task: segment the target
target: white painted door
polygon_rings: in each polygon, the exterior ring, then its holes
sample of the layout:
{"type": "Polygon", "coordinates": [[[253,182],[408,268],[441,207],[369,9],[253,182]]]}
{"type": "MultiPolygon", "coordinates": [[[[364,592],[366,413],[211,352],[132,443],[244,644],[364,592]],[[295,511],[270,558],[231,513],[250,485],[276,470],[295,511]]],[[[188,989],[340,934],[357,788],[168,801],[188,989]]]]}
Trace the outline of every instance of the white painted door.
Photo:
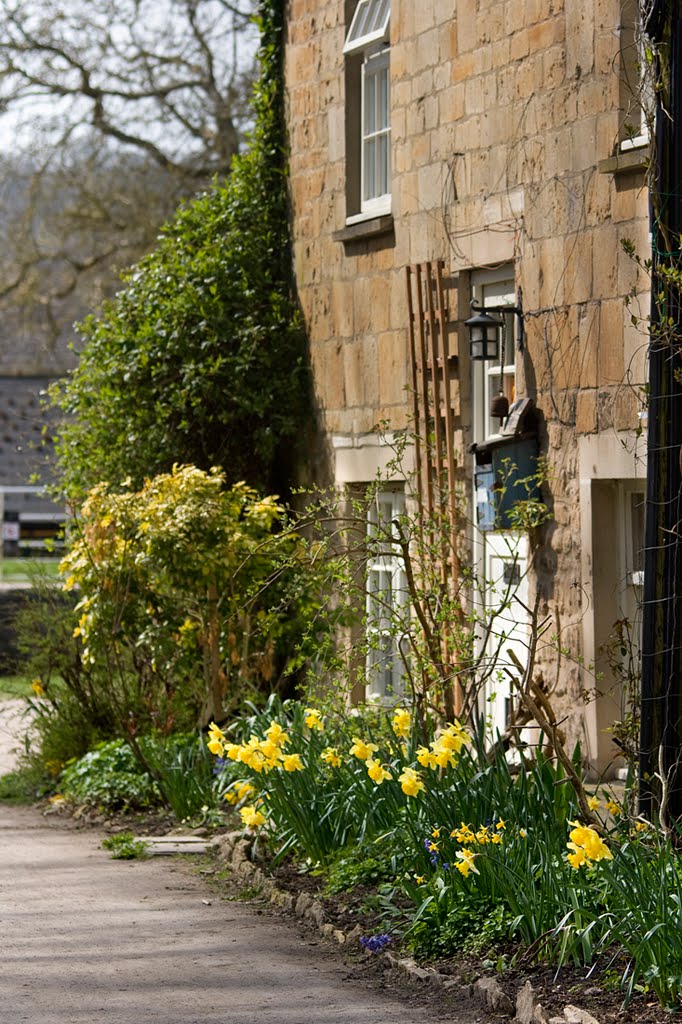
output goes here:
{"type": "Polygon", "coordinates": [[[514,654],[523,667],[527,664],[529,631],[527,559],[527,537],[511,532],[485,534],[484,555],[485,574],[482,598],[483,612],[482,642],[483,672],[485,678],[483,707],[493,735],[504,731],[509,722],[510,702],[513,696],[513,685],[510,673],[518,677],[519,671],[509,651],[514,654]]]}

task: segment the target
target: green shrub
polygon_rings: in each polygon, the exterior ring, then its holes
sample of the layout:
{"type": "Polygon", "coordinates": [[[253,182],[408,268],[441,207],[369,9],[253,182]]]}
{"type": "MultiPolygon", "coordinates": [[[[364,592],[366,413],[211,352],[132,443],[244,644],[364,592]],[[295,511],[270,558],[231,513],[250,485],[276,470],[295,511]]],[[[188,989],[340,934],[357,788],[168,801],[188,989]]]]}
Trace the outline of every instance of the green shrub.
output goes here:
{"type": "Polygon", "coordinates": [[[165,737],[138,737],[135,752],[126,741],[118,740],[103,743],[66,767],[61,776],[62,794],[72,801],[113,811],[133,811],[166,805],[178,820],[204,817],[218,807],[219,795],[212,764],[202,739],[195,734],[175,734],[165,737]]]}
{"type": "Polygon", "coordinates": [[[161,800],[157,785],[148,773],[144,771],[130,748],[124,741],[117,740],[103,743],[64,769],[61,779],[61,787],[64,795],[75,802],[103,808],[109,811],[143,809],[159,805],[161,800]]]}

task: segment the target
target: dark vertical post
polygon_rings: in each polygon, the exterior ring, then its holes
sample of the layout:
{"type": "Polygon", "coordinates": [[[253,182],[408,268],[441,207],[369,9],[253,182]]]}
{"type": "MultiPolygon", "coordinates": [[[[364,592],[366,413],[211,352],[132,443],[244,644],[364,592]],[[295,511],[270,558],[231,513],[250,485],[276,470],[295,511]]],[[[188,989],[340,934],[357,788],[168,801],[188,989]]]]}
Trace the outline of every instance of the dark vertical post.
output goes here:
{"type": "Polygon", "coordinates": [[[640,784],[640,811],[651,816],[664,791],[656,774],[663,768],[668,819],[682,818],[682,772],[679,764],[682,752],[682,522],[681,478],[682,434],[682,326],[679,283],[664,272],[666,267],[680,267],[680,234],[682,227],[682,123],[682,51],[679,0],[663,0],[655,4],[647,29],[663,53],[663,91],[657,101],[655,164],[651,203],[653,262],[647,460],[647,481],[643,607],[640,784]]]}

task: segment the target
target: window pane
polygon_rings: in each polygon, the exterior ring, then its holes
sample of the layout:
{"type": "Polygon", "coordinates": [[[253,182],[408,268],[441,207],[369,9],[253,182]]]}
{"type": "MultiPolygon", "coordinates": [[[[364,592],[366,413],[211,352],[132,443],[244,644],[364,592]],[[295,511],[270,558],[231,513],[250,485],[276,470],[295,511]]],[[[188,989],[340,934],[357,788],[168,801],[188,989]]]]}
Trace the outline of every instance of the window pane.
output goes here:
{"type": "Polygon", "coordinates": [[[372,139],[365,142],[364,151],[364,199],[370,199],[375,198],[378,194],[376,190],[376,141],[372,139]]]}
{"type": "Polygon", "coordinates": [[[377,172],[376,195],[385,195],[388,191],[389,183],[388,162],[389,154],[388,135],[381,135],[377,141],[377,172]]]}
{"type": "Polygon", "coordinates": [[[388,51],[385,50],[368,58],[363,65],[363,174],[362,191],[363,201],[371,200],[388,194],[390,190],[390,143],[389,76],[388,51]]]}
{"type": "Polygon", "coordinates": [[[381,129],[388,129],[389,121],[389,104],[388,93],[389,83],[388,68],[384,67],[375,75],[376,83],[377,100],[376,105],[376,117],[377,127],[381,129]]]}
{"type": "Polygon", "coordinates": [[[390,0],[360,0],[354,14],[344,47],[344,53],[358,52],[374,42],[378,42],[386,37],[390,18],[390,0]]]}
{"type": "Polygon", "coordinates": [[[376,86],[377,76],[374,74],[366,74],[365,79],[364,113],[365,135],[373,134],[377,130],[376,117],[376,86]]]}

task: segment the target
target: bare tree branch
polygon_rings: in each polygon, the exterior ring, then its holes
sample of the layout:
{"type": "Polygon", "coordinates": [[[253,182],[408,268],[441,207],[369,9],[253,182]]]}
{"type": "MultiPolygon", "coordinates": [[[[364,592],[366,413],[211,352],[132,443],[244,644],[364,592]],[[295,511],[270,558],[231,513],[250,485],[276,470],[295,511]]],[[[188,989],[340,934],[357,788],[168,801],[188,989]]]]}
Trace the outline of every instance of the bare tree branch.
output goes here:
{"type": "Polygon", "coordinates": [[[66,353],[72,324],[115,288],[119,271],[151,248],[161,226],[181,201],[207,186],[215,175],[225,175],[249,125],[249,103],[257,35],[252,20],[257,0],[34,0],[0,0],[0,309],[5,337],[13,340],[15,352],[25,345],[66,353]],[[2,158],[3,143],[12,153],[2,158]]]}

